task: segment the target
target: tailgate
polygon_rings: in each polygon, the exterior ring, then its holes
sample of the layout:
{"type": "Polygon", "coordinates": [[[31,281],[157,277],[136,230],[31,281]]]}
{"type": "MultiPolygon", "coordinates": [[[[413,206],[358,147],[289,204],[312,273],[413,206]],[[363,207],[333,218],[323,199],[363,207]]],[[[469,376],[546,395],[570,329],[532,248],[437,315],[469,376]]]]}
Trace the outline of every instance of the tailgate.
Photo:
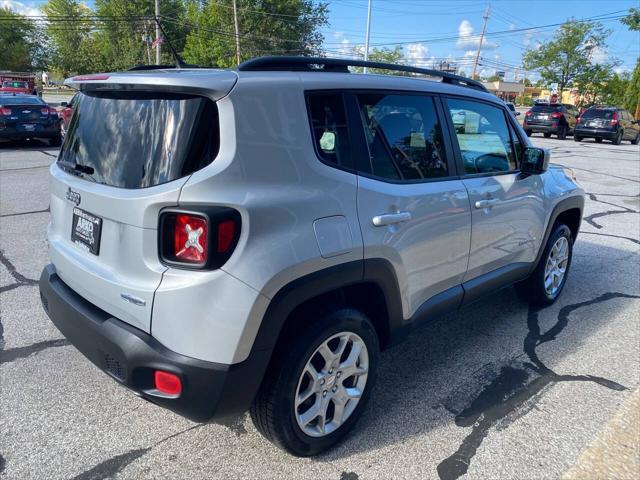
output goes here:
{"type": "Polygon", "coordinates": [[[159,210],[165,206],[176,205],[180,189],[186,179],[152,188],[137,190],[128,190],[93,184],[62,171],[54,162],[51,168],[51,221],[48,232],[50,257],[61,279],[85,299],[114,316],[146,332],[150,332],[151,312],[154,293],[160,282],[165,267],[159,262],[157,252],[157,220],[159,210]],[[100,243],[97,254],[76,238],[72,240],[74,209],[79,209],[93,218],[100,218],[100,232],[94,230],[95,240],[100,243]]]}

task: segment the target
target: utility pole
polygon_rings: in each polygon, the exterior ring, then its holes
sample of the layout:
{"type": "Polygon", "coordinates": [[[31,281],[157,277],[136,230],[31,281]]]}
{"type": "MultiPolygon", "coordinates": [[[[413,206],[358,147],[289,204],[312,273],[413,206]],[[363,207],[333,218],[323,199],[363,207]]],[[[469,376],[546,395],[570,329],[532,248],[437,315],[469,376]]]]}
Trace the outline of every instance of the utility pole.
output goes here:
{"type": "Polygon", "coordinates": [[[160,19],[160,0],[155,0],[155,16],[156,20],[155,33],[156,37],[155,41],[156,45],[156,64],[160,66],[161,60],[161,42],[160,38],[161,35],[159,23],[160,19]]]}
{"type": "MultiPolygon", "coordinates": [[[[372,0],[368,0],[367,22],[366,33],[365,45],[364,60],[368,61],[369,46],[370,32],[371,14],[372,4],[372,0]]],[[[366,74],[368,73],[368,69],[365,65],[364,69],[364,73],[366,74]]]]}
{"type": "Polygon", "coordinates": [[[483,25],[478,47],[475,59],[473,71],[471,79],[475,79],[477,69],[483,40],[485,33],[486,29],[487,21],[489,17],[490,9],[490,5],[488,5],[483,18],[483,25]]]}
{"type": "Polygon", "coordinates": [[[233,0],[233,9],[235,29],[236,52],[236,57],[237,63],[239,66],[240,62],[240,47],[239,28],[237,12],[236,0],[233,0]]]}

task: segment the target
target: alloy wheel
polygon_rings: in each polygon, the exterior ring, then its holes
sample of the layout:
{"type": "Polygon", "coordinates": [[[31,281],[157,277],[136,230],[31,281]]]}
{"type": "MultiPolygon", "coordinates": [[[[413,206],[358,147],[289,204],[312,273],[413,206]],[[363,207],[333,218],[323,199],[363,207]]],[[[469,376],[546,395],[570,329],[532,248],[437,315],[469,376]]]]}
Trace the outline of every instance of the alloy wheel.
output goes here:
{"type": "Polygon", "coordinates": [[[313,437],[320,437],[328,435],[335,431],[346,421],[356,408],[364,392],[369,370],[369,354],[365,343],[360,336],[352,332],[344,331],[331,336],[320,345],[311,355],[304,368],[297,384],[294,402],[295,415],[298,426],[306,434],[313,437]]]}
{"type": "Polygon", "coordinates": [[[569,260],[569,243],[567,238],[563,236],[557,239],[549,253],[545,267],[544,284],[546,293],[551,297],[555,296],[561,287],[565,276],[569,260]]]}

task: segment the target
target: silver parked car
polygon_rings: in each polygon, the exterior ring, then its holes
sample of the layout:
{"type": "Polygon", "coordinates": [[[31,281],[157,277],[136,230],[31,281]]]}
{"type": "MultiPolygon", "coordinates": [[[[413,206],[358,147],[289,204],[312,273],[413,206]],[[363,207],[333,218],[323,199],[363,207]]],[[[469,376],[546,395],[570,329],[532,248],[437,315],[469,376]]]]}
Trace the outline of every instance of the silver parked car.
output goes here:
{"type": "Polygon", "coordinates": [[[583,211],[583,192],[568,169],[548,165],[549,152],[533,147],[503,102],[488,93],[479,82],[445,73],[397,65],[318,58],[263,57],[246,62],[236,70],[172,68],[80,76],[65,82],[80,92],[60,155],[51,168],[51,222],[48,232],[51,263],[42,273],[40,284],[43,306],[56,326],[82,353],[114,379],[146,399],[196,421],[228,417],[249,410],[258,431],[295,456],[313,455],[336,444],[357,421],[373,388],[381,350],[398,342],[415,327],[514,283],[519,293],[538,306],[555,302],[565,284],[583,211]],[[419,78],[349,73],[353,65],[408,71],[442,79],[434,82],[419,78]]]}

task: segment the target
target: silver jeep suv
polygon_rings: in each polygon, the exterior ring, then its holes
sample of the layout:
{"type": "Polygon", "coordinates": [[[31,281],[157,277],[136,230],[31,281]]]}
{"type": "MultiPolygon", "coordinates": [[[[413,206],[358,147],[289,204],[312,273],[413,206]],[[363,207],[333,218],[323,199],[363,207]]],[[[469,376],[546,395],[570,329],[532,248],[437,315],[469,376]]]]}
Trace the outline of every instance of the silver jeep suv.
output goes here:
{"type": "Polygon", "coordinates": [[[403,66],[318,58],[263,57],[246,62],[234,70],[164,68],[73,77],[65,82],[79,91],[77,106],[57,161],[51,167],[51,221],[48,232],[51,260],[40,279],[42,303],[52,321],[74,346],[107,374],[142,397],[198,422],[232,416],[248,410],[259,432],[294,455],[313,455],[335,444],[357,421],[373,388],[380,351],[402,340],[413,328],[512,284],[529,301],[542,305],[555,301],[565,284],[582,215],[584,193],[568,170],[548,165],[548,152],[533,147],[503,102],[486,92],[479,82],[446,73],[403,66]],[[414,76],[364,75],[349,73],[352,65],[399,70],[414,76]]]}

